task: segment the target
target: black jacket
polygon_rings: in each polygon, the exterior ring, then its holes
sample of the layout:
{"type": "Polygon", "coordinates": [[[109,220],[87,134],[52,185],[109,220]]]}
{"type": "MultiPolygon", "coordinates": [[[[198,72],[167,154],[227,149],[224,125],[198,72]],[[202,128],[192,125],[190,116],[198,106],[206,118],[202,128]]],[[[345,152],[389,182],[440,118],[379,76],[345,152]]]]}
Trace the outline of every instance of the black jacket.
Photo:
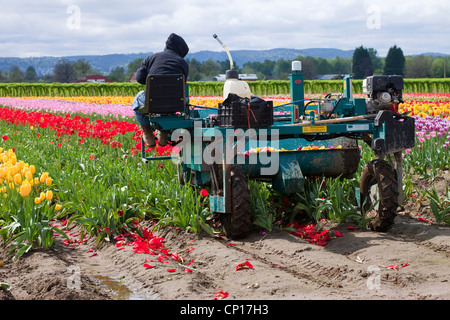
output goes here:
{"type": "Polygon", "coordinates": [[[165,74],[183,74],[187,81],[189,67],[184,58],[190,50],[183,38],[173,33],[167,39],[164,51],[147,56],[142,62],[135,75],[138,83],[146,85],[146,79],[148,75],[165,74]]]}

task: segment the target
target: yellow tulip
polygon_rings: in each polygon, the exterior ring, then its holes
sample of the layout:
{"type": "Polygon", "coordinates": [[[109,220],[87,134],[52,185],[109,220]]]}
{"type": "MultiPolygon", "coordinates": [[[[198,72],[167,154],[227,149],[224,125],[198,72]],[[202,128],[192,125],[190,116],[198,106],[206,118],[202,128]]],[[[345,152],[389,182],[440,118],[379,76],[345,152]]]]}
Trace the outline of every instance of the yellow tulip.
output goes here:
{"type": "Polygon", "coordinates": [[[34,200],[35,204],[37,204],[41,203],[41,202],[40,198],[36,197],[34,200]]]}
{"type": "Polygon", "coordinates": [[[46,184],[46,186],[50,187],[52,183],[52,178],[50,177],[48,177],[45,182],[46,184]]]}
{"type": "Polygon", "coordinates": [[[30,165],[30,167],[29,167],[32,174],[34,174],[36,169],[34,165],[30,165]]]}
{"type": "Polygon", "coordinates": [[[41,192],[40,195],[40,200],[42,201],[46,198],[46,194],[43,192],[41,192]]]}
{"type": "Polygon", "coordinates": [[[60,210],[62,206],[60,204],[56,204],[55,206],[55,210],[58,211],[60,210]]]}
{"type": "Polygon", "coordinates": [[[51,201],[53,197],[53,194],[51,190],[48,190],[46,193],[46,199],[49,201],[51,201]]]}
{"type": "Polygon", "coordinates": [[[22,182],[22,176],[18,173],[14,175],[14,182],[15,184],[20,185],[22,182]]]}
{"type": "Polygon", "coordinates": [[[40,182],[43,183],[45,182],[48,177],[48,173],[47,172],[43,172],[40,178],[40,182]]]}
{"type": "Polygon", "coordinates": [[[20,188],[19,192],[22,197],[26,197],[30,194],[31,190],[31,185],[26,183],[25,183],[21,185],[20,188]]]}

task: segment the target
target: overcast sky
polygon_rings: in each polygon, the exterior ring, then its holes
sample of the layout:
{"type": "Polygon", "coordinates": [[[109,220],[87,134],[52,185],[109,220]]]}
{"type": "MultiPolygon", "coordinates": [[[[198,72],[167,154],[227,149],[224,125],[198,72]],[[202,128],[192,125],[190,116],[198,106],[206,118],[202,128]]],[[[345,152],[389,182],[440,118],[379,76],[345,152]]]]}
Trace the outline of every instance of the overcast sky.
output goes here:
{"type": "Polygon", "coordinates": [[[2,0],[0,6],[0,57],[63,56],[94,54],[131,53],[161,51],[169,34],[173,32],[182,36],[188,44],[192,53],[204,50],[224,51],[212,35],[216,33],[229,50],[287,48],[303,49],[310,48],[335,48],[350,50],[360,46],[375,48],[380,56],[385,56],[389,48],[395,44],[403,49],[405,55],[427,52],[436,52],[450,54],[450,0],[238,0],[38,0],[2,0]]]}

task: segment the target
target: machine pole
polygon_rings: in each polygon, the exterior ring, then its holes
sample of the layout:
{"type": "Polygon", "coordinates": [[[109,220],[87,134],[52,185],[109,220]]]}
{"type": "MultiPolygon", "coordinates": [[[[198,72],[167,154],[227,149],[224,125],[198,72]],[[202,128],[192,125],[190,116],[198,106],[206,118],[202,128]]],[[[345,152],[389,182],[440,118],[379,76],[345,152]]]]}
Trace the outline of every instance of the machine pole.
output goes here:
{"type": "Polygon", "coordinates": [[[297,123],[299,116],[303,115],[304,103],[304,76],[301,70],[301,61],[292,61],[292,72],[290,75],[290,86],[291,102],[300,101],[298,104],[292,105],[291,118],[291,123],[297,123]]]}

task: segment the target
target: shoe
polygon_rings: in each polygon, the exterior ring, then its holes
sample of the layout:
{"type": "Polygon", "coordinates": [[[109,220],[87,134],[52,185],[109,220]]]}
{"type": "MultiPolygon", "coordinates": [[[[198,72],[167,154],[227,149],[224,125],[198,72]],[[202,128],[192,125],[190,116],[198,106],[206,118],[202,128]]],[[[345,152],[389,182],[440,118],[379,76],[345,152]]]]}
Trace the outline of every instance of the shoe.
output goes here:
{"type": "Polygon", "coordinates": [[[158,144],[162,147],[166,146],[168,141],[167,140],[168,133],[169,132],[165,131],[156,130],[155,132],[157,140],[158,140],[158,144]]]}
{"type": "Polygon", "coordinates": [[[156,145],[155,136],[152,131],[152,129],[150,125],[142,125],[143,135],[144,142],[150,147],[155,147],[156,145]]]}

